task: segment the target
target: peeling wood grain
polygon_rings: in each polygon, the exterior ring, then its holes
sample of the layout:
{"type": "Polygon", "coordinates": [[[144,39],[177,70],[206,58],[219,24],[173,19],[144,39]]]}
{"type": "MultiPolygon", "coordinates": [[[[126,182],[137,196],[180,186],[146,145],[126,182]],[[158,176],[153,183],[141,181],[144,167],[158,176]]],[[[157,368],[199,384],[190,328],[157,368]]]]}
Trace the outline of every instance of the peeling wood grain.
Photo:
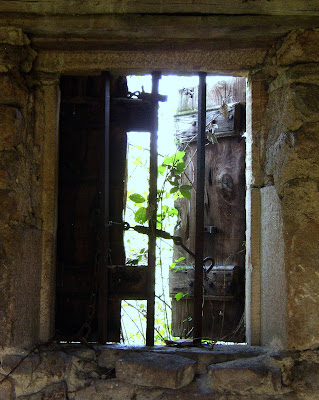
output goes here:
{"type": "Polygon", "coordinates": [[[176,0],[173,2],[169,0],[162,0],[158,2],[154,2],[149,0],[119,0],[96,0],[92,1],[76,0],[3,0],[0,6],[0,12],[14,12],[44,14],[82,14],[131,13],[152,13],[157,14],[161,13],[174,14],[180,13],[185,14],[249,14],[272,15],[319,15],[319,4],[317,0],[291,0],[288,2],[285,0],[260,0],[252,1],[212,0],[199,0],[195,1],[187,0],[176,0]]]}
{"type": "Polygon", "coordinates": [[[14,13],[1,13],[0,18],[0,28],[9,26],[20,28],[32,39],[32,45],[41,48],[86,49],[111,48],[125,49],[161,47],[169,50],[180,49],[208,48],[212,50],[255,47],[264,48],[269,48],[274,41],[293,29],[302,28],[309,29],[318,26],[318,18],[311,16],[259,16],[255,15],[235,16],[186,16],[154,15],[126,15],[122,14],[102,15],[33,15],[14,13]]]}

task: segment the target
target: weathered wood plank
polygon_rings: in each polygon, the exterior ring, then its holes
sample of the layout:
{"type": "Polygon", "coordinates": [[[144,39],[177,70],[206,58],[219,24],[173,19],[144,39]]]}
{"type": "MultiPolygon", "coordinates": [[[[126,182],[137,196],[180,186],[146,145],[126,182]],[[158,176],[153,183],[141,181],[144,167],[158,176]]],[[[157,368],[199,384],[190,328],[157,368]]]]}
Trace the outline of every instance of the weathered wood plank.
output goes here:
{"type": "MultiPolygon", "coordinates": [[[[239,268],[234,266],[223,266],[219,267],[214,267],[208,272],[209,267],[205,268],[204,279],[203,283],[204,287],[205,298],[216,300],[224,301],[234,300],[234,297],[239,286],[239,268]]],[[[175,267],[175,269],[171,270],[169,276],[169,283],[170,297],[174,297],[178,293],[182,293],[190,298],[194,297],[194,267],[186,266],[185,268],[175,267]]]]}
{"type": "Polygon", "coordinates": [[[319,15],[319,5],[317,0],[291,0],[288,2],[285,0],[260,0],[256,1],[248,0],[244,1],[222,0],[198,0],[194,1],[188,0],[163,0],[156,2],[149,0],[130,0],[126,1],[110,0],[91,1],[65,0],[3,0],[0,6],[0,12],[14,12],[44,14],[94,14],[117,13],[171,13],[194,14],[192,13],[205,14],[249,14],[272,15],[319,15]]]}
{"type": "Polygon", "coordinates": [[[128,300],[131,299],[138,299],[143,300],[147,299],[147,287],[149,267],[145,266],[134,266],[114,265],[108,267],[109,281],[109,292],[110,296],[115,298],[128,300]]]}
{"type": "MultiPolygon", "coordinates": [[[[221,132],[228,130],[228,137],[218,137],[218,144],[210,144],[206,145],[205,180],[205,225],[209,227],[204,235],[204,257],[213,257],[217,266],[216,276],[211,275],[214,270],[207,274],[207,282],[204,281],[205,303],[203,310],[203,335],[215,340],[220,339],[226,334],[230,335],[239,322],[243,313],[245,241],[245,140],[236,131],[234,122],[237,114],[240,120],[239,108],[232,113],[220,114],[221,121],[212,115],[206,114],[208,124],[213,117],[218,124],[218,128],[221,132]],[[237,272],[234,280],[231,271],[225,269],[223,274],[217,276],[219,269],[226,265],[238,266],[232,270],[237,272]],[[220,292],[224,297],[218,296],[220,292]]],[[[192,269],[187,268],[179,273],[170,273],[170,295],[173,299],[173,314],[172,326],[173,334],[180,336],[186,335],[193,325],[192,302],[192,269]],[[174,296],[177,291],[190,294],[188,300],[183,299],[176,303],[174,296]]],[[[179,220],[175,234],[182,237],[184,244],[194,252],[196,241],[194,208],[195,210],[195,195],[193,190],[190,200],[179,198],[175,205],[179,212],[179,220]]],[[[186,116],[187,124],[178,124],[178,129],[177,137],[182,138],[181,149],[185,148],[186,176],[182,177],[184,185],[192,182],[196,186],[196,144],[186,137],[188,132],[193,133],[196,139],[197,133],[197,126],[186,116]]],[[[244,334],[240,333],[227,337],[228,340],[242,340],[244,334]]],[[[185,264],[191,264],[195,261],[182,250],[185,260],[185,264]]],[[[188,105],[182,99],[180,107],[184,110],[188,105]]],[[[178,258],[180,249],[175,248],[175,258],[178,258]]],[[[241,95],[244,99],[245,86],[243,84],[241,95]]],[[[183,121],[184,116],[180,115],[178,120],[183,121]]],[[[225,90],[223,98],[228,98],[225,90]]],[[[213,103],[216,95],[213,91],[213,103]]]]}
{"type": "MultiPolygon", "coordinates": [[[[61,85],[62,100],[67,98],[70,102],[62,102],[60,117],[59,177],[59,199],[58,208],[59,212],[57,262],[57,297],[56,328],[66,335],[76,334],[84,322],[88,319],[90,307],[94,306],[91,296],[92,292],[96,295],[95,275],[96,271],[95,257],[97,252],[97,233],[99,202],[99,193],[101,189],[101,182],[98,178],[98,171],[103,159],[102,153],[104,132],[104,97],[100,90],[103,85],[100,77],[84,77],[77,77],[61,78],[61,85]],[[82,97],[94,100],[85,104],[76,102],[72,104],[72,99],[82,97]]],[[[94,333],[96,325],[94,317],[90,322],[94,333]]]]}
{"type": "MultiPolygon", "coordinates": [[[[230,106],[228,106],[228,118],[224,118],[220,111],[220,107],[216,107],[206,112],[206,121],[207,127],[211,123],[215,124],[214,133],[216,138],[230,136],[238,136],[245,131],[245,122],[242,116],[243,113],[245,118],[245,105],[237,103],[230,106]]],[[[197,133],[197,112],[181,115],[175,116],[175,121],[179,131],[176,133],[176,137],[179,143],[190,143],[196,141],[197,133]]]]}
{"type": "MultiPolygon", "coordinates": [[[[205,221],[205,225],[216,227],[216,233],[205,233],[205,257],[209,256],[214,258],[217,265],[238,265],[243,268],[244,264],[245,218],[245,141],[240,137],[218,138],[218,144],[209,144],[206,149],[205,221]]],[[[190,204],[184,199],[179,199],[176,205],[180,213],[181,220],[177,234],[183,238],[185,244],[193,251],[195,250],[194,215],[187,210],[194,210],[195,197],[192,192],[190,204]]],[[[195,150],[195,144],[190,144],[192,151],[188,153],[186,161],[189,165],[186,172],[192,181],[195,174],[193,170],[196,160],[196,153],[193,159],[193,163],[189,162],[194,154],[195,150]]],[[[191,263],[194,261],[185,253],[186,263],[191,263]]],[[[185,185],[188,182],[183,177],[185,185]]]]}
{"type": "MultiPolygon", "coordinates": [[[[217,265],[238,265],[244,268],[245,214],[245,140],[240,136],[218,137],[218,144],[210,144],[206,145],[205,192],[205,225],[217,227],[213,233],[205,233],[205,257],[209,256],[214,258],[217,265]]],[[[181,236],[185,244],[194,252],[195,246],[195,219],[193,213],[188,210],[194,210],[195,204],[195,196],[192,192],[190,201],[180,198],[176,203],[176,207],[179,211],[180,221],[176,235],[181,236]]],[[[191,182],[195,183],[196,145],[192,141],[186,148],[186,173],[191,182]]],[[[186,258],[186,264],[194,262],[188,254],[184,254],[186,258]]],[[[188,185],[188,179],[183,176],[183,183],[188,185]]]]}
{"type": "MultiPolygon", "coordinates": [[[[223,301],[205,300],[203,307],[203,328],[202,333],[204,338],[212,340],[221,340],[239,342],[243,342],[245,337],[243,325],[238,331],[234,332],[240,323],[242,314],[242,305],[235,301],[223,301]]],[[[173,317],[172,324],[172,336],[185,337],[189,332],[192,337],[193,313],[193,299],[183,300],[177,301],[172,298],[172,313],[173,317]]]]}
{"type": "Polygon", "coordinates": [[[245,237],[245,140],[242,138],[231,137],[229,138],[220,138],[218,144],[212,145],[206,156],[207,157],[206,172],[207,179],[206,188],[207,192],[206,215],[206,224],[216,226],[217,230],[216,234],[206,234],[205,242],[206,254],[214,257],[217,265],[239,265],[244,270],[244,265],[245,249],[244,245],[245,237]]]}
{"type": "Polygon", "coordinates": [[[301,28],[312,28],[318,26],[318,18],[311,16],[260,16],[254,15],[232,16],[198,16],[126,15],[122,14],[104,15],[38,15],[2,13],[0,17],[0,26],[9,26],[21,28],[32,40],[32,45],[41,48],[57,48],[74,49],[83,47],[85,50],[104,47],[130,48],[130,49],[147,47],[147,40],[151,41],[148,45],[159,46],[162,39],[175,39],[174,43],[170,40],[166,45],[170,50],[178,48],[190,49],[208,46],[213,49],[221,49],[255,47],[269,47],[271,42],[294,29],[301,28]]]}

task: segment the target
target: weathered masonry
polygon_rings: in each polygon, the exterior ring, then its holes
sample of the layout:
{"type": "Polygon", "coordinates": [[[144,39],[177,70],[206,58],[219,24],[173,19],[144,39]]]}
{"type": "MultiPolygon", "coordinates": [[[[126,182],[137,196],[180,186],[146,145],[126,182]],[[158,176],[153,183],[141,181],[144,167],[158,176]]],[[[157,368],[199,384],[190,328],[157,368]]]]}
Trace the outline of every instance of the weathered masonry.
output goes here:
{"type": "Polygon", "coordinates": [[[197,399],[316,399],[318,395],[319,353],[319,272],[318,268],[319,242],[319,9],[318,1],[284,0],[163,2],[101,0],[97,2],[67,1],[4,1],[0,5],[0,283],[1,290],[0,311],[1,378],[0,398],[7,399],[111,399],[197,399]],[[123,349],[118,347],[96,346],[93,350],[76,345],[48,344],[55,331],[57,234],[59,121],[61,115],[60,92],[65,76],[103,76],[106,70],[115,76],[136,72],[189,73],[207,72],[247,77],[246,232],[246,338],[249,344],[263,347],[199,349],[123,349]],[[156,378],[160,373],[163,379],[160,383],[156,378]]]}

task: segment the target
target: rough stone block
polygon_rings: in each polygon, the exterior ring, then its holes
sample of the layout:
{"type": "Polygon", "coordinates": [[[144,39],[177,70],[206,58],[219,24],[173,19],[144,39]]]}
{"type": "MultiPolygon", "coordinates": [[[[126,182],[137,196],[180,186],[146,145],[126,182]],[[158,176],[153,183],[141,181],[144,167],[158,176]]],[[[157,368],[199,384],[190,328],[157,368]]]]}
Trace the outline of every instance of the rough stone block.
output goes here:
{"type": "Polygon", "coordinates": [[[17,194],[13,191],[0,189],[0,228],[2,226],[1,225],[5,225],[10,221],[14,220],[16,221],[19,219],[18,204],[17,198],[17,194]]]}
{"type": "Polygon", "coordinates": [[[0,43],[8,44],[18,46],[25,46],[30,44],[30,41],[20,28],[8,27],[1,27],[0,30],[0,43]]]}
{"type": "Polygon", "coordinates": [[[21,400],[66,400],[68,399],[67,394],[67,388],[65,383],[61,381],[61,383],[50,385],[46,387],[42,390],[39,392],[32,394],[24,396],[21,396],[16,399],[21,400]]]}
{"type": "Polygon", "coordinates": [[[120,346],[115,346],[117,347],[111,346],[106,347],[108,348],[102,348],[100,349],[100,353],[97,357],[97,362],[99,366],[99,367],[106,368],[110,369],[115,367],[116,362],[123,356],[123,351],[120,350],[120,346]]]}
{"type": "Polygon", "coordinates": [[[31,354],[26,356],[10,355],[4,357],[2,361],[2,367],[5,373],[8,373],[16,368],[10,375],[15,384],[15,392],[17,396],[25,396],[40,392],[50,385],[60,383],[65,380],[68,372],[67,367],[68,358],[64,353],[60,352],[41,353],[37,354],[31,354]]]}
{"type": "Polygon", "coordinates": [[[317,180],[296,180],[288,183],[285,187],[282,202],[282,206],[284,222],[285,244],[285,259],[287,279],[287,348],[292,349],[313,349],[319,346],[318,330],[319,328],[319,300],[318,287],[319,283],[318,262],[319,218],[319,207],[318,184],[317,180]]]}
{"type": "Polygon", "coordinates": [[[116,362],[116,377],[125,382],[142,386],[151,386],[176,389],[188,385],[194,378],[196,367],[196,361],[175,355],[159,354],[148,352],[142,353],[128,354],[116,362]]]}
{"type": "Polygon", "coordinates": [[[282,132],[277,139],[274,132],[270,131],[268,139],[265,162],[264,166],[266,174],[273,177],[275,186],[282,197],[284,188],[287,182],[299,179],[319,179],[319,173],[318,167],[319,163],[319,139],[318,122],[310,122],[308,123],[303,123],[301,127],[293,132],[287,130],[282,125],[282,132]]]}
{"type": "Polygon", "coordinates": [[[16,183],[17,176],[19,167],[19,157],[16,151],[11,151],[7,150],[0,153],[0,189],[12,189],[12,185],[16,183]]]}
{"type": "Polygon", "coordinates": [[[5,379],[5,377],[4,375],[0,375],[0,400],[13,400],[14,397],[13,396],[14,388],[12,383],[10,379],[5,379]]]}
{"type": "Polygon", "coordinates": [[[319,121],[319,88],[318,84],[310,84],[312,83],[304,84],[298,84],[296,83],[291,85],[290,89],[293,91],[293,95],[295,107],[301,112],[303,116],[310,120],[314,122],[319,121]]]}
{"type": "Polygon", "coordinates": [[[241,359],[224,363],[214,364],[208,367],[208,381],[211,389],[219,392],[236,393],[248,393],[253,390],[258,394],[263,393],[272,393],[280,388],[281,376],[280,368],[278,368],[273,360],[264,356],[246,359],[241,359]]]}
{"type": "Polygon", "coordinates": [[[301,29],[297,29],[288,34],[283,43],[281,48],[277,53],[277,61],[279,65],[285,65],[301,63],[318,62],[319,60],[319,30],[317,29],[305,30],[301,29]]]}
{"type": "Polygon", "coordinates": [[[119,381],[118,379],[110,379],[106,380],[96,380],[90,385],[82,389],[69,393],[69,400],[86,400],[88,399],[93,400],[129,400],[136,399],[136,387],[127,383],[119,381]]]}
{"type": "Polygon", "coordinates": [[[22,136],[22,131],[24,127],[24,121],[23,117],[21,113],[17,108],[0,105],[0,119],[1,123],[0,128],[0,150],[4,150],[12,148],[13,146],[17,146],[21,142],[22,136]]]}
{"type": "Polygon", "coordinates": [[[79,359],[75,357],[72,357],[72,362],[69,367],[69,370],[67,378],[68,388],[71,391],[75,391],[86,386],[93,380],[99,378],[98,368],[96,363],[92,361],[83,359],[79,359]]]}
{"type": "Polygon", "coordinates": [[[298,360],[292,369],[291,374],[293,385],[299,387],[303,387],[303,389],[310,390],[315,393],[319,393],[319,364],[315,362],[307,362],[306,360],[300,361],[298,360]]]}
{"type": "Polygon", "coordinates": [[[17,75],[2,74],[0,77],[0,89],[1,87],[0,96],[0,104],[5,104],[10,105],[21,106],[25,105],[28,100],[28,93],[25,88],[25,84],[23,79],[20,75],[16,74],[17,75]]]}

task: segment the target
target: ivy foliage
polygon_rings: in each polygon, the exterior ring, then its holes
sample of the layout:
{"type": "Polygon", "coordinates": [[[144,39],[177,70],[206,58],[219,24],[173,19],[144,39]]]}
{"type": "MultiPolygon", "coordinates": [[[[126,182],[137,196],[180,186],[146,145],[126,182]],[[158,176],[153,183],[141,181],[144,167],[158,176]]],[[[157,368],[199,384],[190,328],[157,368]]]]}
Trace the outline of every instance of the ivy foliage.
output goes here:
{"type": "MultiPolygon", "coordinates": [[[[186,167],[184,160],[185,152],[181,151],[178,151],[171,156],[166,156],[161,164],[158,168],[158,174],[164,176],[164,182],[161,189],[158,191],[157,202],[161,204],[160,211],[157,215],[157,224],[158,228],[162,229],[164,220],[170,217],[176,216],[178,212],[174,207],[170,207],[162,203],[163,199],[167,199],[172,196],[175,201],[179,197],[190,199],[191,193],[192,185],[187,185],[181,184],[181,179],[186,167]]],[[[149,218],[150,218],[152,205],[145,206],[144,204],[147,200],[146,197],[138,193],[133,193],[129,195],[129,199],[137,206],[134,216],[135,222],[142,224],[146,223],[149,218]]]]}

